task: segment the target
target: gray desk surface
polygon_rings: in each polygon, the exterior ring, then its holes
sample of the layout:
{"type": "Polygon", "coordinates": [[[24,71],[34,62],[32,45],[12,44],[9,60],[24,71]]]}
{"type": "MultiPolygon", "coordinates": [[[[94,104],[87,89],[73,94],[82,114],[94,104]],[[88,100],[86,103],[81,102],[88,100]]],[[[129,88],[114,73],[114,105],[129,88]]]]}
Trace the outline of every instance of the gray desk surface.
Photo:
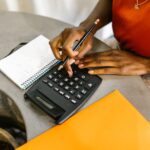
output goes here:
{"type": "MultiPolygon", "coordinates": [[[[51,39],[61,32],[64,28],[69,26],[68,24],[49,18],[44,17],[40,16],[22,13],[6,12],[0,12],[0,21],[1,19],[0,28],[0,59],[2,58],[10,52],[10,50],[20,43],[23,42],[27,42],[31,40],[40,34],[42,34],[51,39]]],[[[96,92],[85,106],[89,105],[98,99],[104,96],[115,89],[119,89],[140,112],[150,121],[150,93],[140,77],[136,76],[128,77],[130,76],[113,76],[109,75],[107,76],[100,76],[103,78],[103,82],[96,92]]],[[[27,132],[27,136],[29,140],[43,132],[49,128],[51,128],[54,124],[51,123],[51,119],[41,111],[35,107],[31,106],[30,103],[24,100],[23,95],[25,91],[20,89],[1,73],[0,74],[0,90],[7,94],[17,105],[23,117],[27,132]]],[[[95,49],[104,50],[108,48],[99,41],[95,39],[95,49]]]]}

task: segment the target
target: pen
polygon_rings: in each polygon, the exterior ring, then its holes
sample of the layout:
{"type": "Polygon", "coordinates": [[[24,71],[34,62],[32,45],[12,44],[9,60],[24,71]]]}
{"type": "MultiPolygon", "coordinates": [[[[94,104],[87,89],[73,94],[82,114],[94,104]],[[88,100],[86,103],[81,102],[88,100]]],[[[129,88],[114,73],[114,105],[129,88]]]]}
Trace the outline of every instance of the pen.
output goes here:
{"type": "MultiPolygon", "coordinates": [[[[87,37],[96,26],[99,22],[100,20],[101,19],[96,19],[96,20],[92,26],[91,26],[87,32],[85,32],[85,34],[83,36],[75,46],[73,49],[73,51],[79,50],[78,49],[85,40],[87,37]]],[[[58,70],[61,70],[64,66],[68,60],[69,59],[68,55],[63,62],[58,68],[58,70]]]]}

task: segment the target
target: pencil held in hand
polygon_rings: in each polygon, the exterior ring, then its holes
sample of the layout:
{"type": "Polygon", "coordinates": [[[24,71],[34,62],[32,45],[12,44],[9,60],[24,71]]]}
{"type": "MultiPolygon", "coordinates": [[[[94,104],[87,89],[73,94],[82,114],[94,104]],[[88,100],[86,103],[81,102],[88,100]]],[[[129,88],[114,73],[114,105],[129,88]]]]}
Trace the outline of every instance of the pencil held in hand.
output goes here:
{"type": "MultiPolygon", "coordinates": [[[[73,51],[75,51],[79,49],[82,44],[86,39],[88,36],[93,30],[100,21],[100,19],[96,19],[96,21],[94,23],[89,29],[83,36],[75,46],[73,49],[73,51]]],[[[68,60],[69,59],[68,55],[63,62],[58,68],[58,70],[61,70],[64,66],[68,60]]]]}

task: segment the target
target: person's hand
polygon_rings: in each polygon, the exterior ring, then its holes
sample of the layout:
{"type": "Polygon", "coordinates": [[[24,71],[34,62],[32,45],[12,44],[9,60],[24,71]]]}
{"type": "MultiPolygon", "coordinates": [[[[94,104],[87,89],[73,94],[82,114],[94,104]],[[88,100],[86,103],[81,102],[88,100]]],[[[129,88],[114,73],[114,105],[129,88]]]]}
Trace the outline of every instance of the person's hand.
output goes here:
{"type": "Polygon", "coordinates": [[[89,73],[90,74],[108,74],[125,75],[142,75],[150,73],[150,59],[148,58],[141,57],[133,54],[130,52],[125,51],[121,50],[109,50],[111,51],[101,52],[100,52],[88,55],[81,59],[77,61],[79,68],[90,68],[89,73]]]}
{"type": "Polygon", "coordinates": [[[77,52],[72,50],[75,43],[75,42],[80,40],[84,34],[86,32],[80,27],[76,28],[69,28],[65,29],[62,33],[52,40],[50,41],[50,45],[56,58],[59,60],[64,60],[68,55],[70,58],[71,59],[67,62],[65,67],[70,77],[73,73],[71,66],[71,64],[76,60],[74,60],[77,55],[78,58],[82,58],[92,47],[93,39],[93,34],[91,33],[83,43],[77,52]]]}

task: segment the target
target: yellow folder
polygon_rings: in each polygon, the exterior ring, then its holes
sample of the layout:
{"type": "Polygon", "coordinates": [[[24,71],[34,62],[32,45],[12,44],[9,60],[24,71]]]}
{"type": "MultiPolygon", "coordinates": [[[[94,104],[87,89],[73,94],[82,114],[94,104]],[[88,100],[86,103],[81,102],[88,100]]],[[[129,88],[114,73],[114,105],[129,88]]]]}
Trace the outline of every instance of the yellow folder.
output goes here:
{"type": "Polygon", "coordinates": [[[61,125],[56,126],[53,128],[34,139],[30,141],[26,144],[16,150],[150,150],[150,125],[138,111],[121,95],[119,91],[115,91],[91,105],[78,113],[61,125]]]}

